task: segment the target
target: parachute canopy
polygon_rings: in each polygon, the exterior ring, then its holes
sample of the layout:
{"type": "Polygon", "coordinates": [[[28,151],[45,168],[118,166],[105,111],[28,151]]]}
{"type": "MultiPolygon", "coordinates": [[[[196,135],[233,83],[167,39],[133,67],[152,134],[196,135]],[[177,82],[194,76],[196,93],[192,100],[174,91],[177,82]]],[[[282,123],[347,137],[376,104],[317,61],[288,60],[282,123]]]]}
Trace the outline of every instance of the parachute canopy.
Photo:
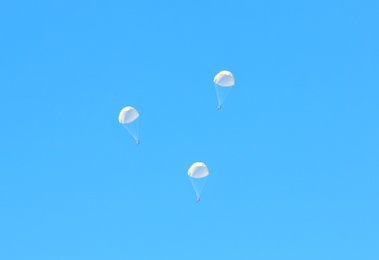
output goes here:
{"type": "Polygon", "coordinates": [[[207,177],[209,174],[208,168],[207,167],[204,163],[200,162],[196,162],[190,167],[188,171],[188,175],[192,178],[197,178],[195,179],[203,178],[207,177]]]}
{"type": "Polygon", "coordinates": [[[127,106],[122,109],[119,115],[119,122],[122,124],[127,124],[131,123],[136,120],[139,116],[139,115],[138,111],[134,108],[130,106],[127,106]]]}
{"type": "Polygon", "coordinates": [[[131,135],[135,140],[137,144],[137,146],[140,142],[138,136],[138,121],[139,115],[138,111],[134,108],[130,106],[127,106],[122,109],[119,115],[119,122],[131,135]]]}
{"type": "Polygon", "coordinates": [[[204,185],[207,178],[206,178],[209,174],[208,168],[207,167],[204,163],[200,162],[196,162],[189,168],[188,172],[188,176],[189,176],[195,192],[197,196],[197,203],[200,199],[200,195],[202,191],[204,185]]]}
{"type": "Polygon", "coordinates": [[[231,72],[224,70],[220,72],[214,77],[214,82],[218,85],[222,87],[229,87],[233,86],[235,82],[233,74],[231,72]]]}

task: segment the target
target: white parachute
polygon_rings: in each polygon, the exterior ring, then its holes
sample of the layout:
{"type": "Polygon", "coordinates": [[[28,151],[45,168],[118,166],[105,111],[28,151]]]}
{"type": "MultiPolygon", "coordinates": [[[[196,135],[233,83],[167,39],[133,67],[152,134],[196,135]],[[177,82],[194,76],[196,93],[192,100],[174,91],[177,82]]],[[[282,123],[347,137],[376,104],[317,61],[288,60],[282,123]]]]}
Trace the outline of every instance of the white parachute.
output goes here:
{"type": "Polygon", "coordinates": [[[138,111],[134,108],[130,106],[127,106],[122,109],[119,115],[119,121],[122,125],[131,135],[135,140],[138,146],[139,142],[140,144],[138,137],[138,121],[139,115],[138,111]]]}
{"type": "Polygon", "coordinates": [[[208,168],[207,167],[204,163],[200,162],[196,162],[189,168],[188,173],[188,175],[192,183],[194,189],[197,196],[197,201],[199,201],[201,192],[206,180],[206,178],[209,174],[208,168]]]}
{"type": "Polygon", "coordinates": [[[224,70],[220,72],[214,77],[214,84],[217,96],[218,102],[218,109],[221,109],[222,104],[226,98],[233,86],[234,86],[235,82],[233,74],[229,71],[224,70]]]}

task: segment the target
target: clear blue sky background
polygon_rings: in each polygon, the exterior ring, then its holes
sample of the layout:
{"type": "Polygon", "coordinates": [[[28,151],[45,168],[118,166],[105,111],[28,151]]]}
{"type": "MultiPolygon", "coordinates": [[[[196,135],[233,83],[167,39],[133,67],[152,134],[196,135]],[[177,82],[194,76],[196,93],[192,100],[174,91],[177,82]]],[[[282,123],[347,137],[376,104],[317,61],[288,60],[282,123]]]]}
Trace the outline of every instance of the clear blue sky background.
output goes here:
{"type": "Polygon", "coordinates": [[[0,8],[0,259],[290,259],[379,259],[379,101],[379,1],[69,1],[14,1],[2,0],[0,8]],[[236,84],[219,112],[212,78],[221,70],[229,70],[235,74],[236,84]],[[140,112],[140,145],[136,146],[133,139],[118,122],[119,111],[129,104],[140,112]],[[210,173],[199,204],[186,172],[196,160],[208,164],[210,173]]]}

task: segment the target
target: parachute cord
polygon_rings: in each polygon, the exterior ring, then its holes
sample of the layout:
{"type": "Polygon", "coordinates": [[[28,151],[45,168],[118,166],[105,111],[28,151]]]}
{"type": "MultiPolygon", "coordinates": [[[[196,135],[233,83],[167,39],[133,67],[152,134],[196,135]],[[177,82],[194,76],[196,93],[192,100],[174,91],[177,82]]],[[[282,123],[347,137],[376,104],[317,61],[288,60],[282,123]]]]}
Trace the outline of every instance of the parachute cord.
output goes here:
{"type": "MultiPolygon", "coordinates": [[[[137,131],[137,136],[132,132],[134,131],[132,131],[125,125],[122,126],[129,132],[129,133],[133,138],[134,139],[136,140],[134,141],[138,141],[138,133],[137,131]]],[[[137,127],[138,126],[138,122],[135,123],[137,123],[137,127]]],[[[137,129],[138,132],[138,127],[137,129]]]]}
{"type": "Polygon", "coordinates": [[[195,191],[197,198],[200,198],[201,193],[206,181],[206,177],[204,178],[197,179],[195,178],[189,177],[191,181],[193,187],[195,191]]]}
{"type": "Polygon", "coordinates": [[[217,85],[218,84],[214,84],[214,89],[215,87],[218,102],[218,107],[221,107],[222,103],[220,99],[219,91],[217,85]]]}
{"type": "Polygon", "coordinates": [[[227,87],[225,91],[223,91],[223,95],[221,96],[220,90],[224,87],[219,86],[216,84],[214,84],[214,86],[215,88],[218,101],[218,104],[221,109],[221,107],[224,101],[229,94],[231,90],[234,87],[227,87]]]}
{"type": "Polygon", "coordinates": [[[136,124],[136,141],[138,145],[139,143],[139,121],[137,121],[136,124]]]}

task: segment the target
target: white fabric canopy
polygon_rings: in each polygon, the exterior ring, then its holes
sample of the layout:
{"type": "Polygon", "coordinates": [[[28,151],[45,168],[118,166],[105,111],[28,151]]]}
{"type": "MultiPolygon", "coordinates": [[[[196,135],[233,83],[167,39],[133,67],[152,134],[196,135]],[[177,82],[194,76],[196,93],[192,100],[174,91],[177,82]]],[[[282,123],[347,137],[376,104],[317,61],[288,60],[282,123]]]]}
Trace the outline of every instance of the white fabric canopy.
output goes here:
{"type": "Polygon", "coordinates": [[[218,85],[222,87],[230,87],[234,85],[235,83],[234,77],[232,73],[224,70],[224,71],[219,72],[214,78],[214,82],[218,85]]]}
{"type": "Polygon", "coordinates": [[[190,167],[188,171],[188,175],[193,178],[203,178],[208,176],[209,174],[208,168],[207,167],[204,163],[200,162],[196,162],[190,167]]]}
{"type": "Polygon", "coordinates": [[[126,106],[128,107],[123,108],[120,113],[119,116],[119,122],[122,124],[128,124],[136,120],[139,116],[139,115],[138,111],[134,108],[130,106],[126,106]]]}

